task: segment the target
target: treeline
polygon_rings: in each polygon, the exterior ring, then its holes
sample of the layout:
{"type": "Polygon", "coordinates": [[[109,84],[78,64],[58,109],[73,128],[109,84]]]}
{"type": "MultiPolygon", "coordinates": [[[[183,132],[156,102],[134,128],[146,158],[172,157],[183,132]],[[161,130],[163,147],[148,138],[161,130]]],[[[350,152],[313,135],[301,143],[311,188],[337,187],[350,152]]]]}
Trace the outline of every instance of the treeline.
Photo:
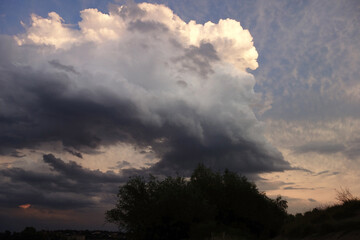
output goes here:
{"type": "Polygon", "coordinates": [[[19,232],[9,232],[11,231],[0,232],[0,239],[3,240],[106,240],[113,240],[124,239],[122,235],[117,232],[101,231],[93,231],[85,230],[81,231],[77,230],[57,230],[53,231],[43,230],[38,231],[33,227],[26,227],[23,231],[19,232]]]}
{"type": "Polygon", "coordinates": [[[56,231],[38,231],[33,227],[26,227],[23,231],[19,232],[13,232],[7,231],[0,233],[0,239],[3,240],[66,240],[68,239],[66,235],[56,231]]]}
{"type": "Polygon", "coordinates": [[[287,202],[279,197],[275,200],[268,197],[257,189],[256,185],[248,181],[246,177],[227,170],[222,173],[214,171],[200,164],[189,179],[182,177],[168,177],[162,180],[152,176],[147,179],[141,176],[133,177],[124,185],[119,188],[118,199],[115,208],[105,213],[107,221],[115,223],[119,226],[120,231],[124,232],[126,239],[141,239],[145,240],[156,239],[213,239],[226,236],[238,239],[267,239],[277,236],[288,216],[286,211],[287,202]]]}
{"type": "Polygon", "coordinates": [[[352,195],[348,189],[342,189],[338,193],[339,204],[321,208],[316,208],[303,214],[299,213],[295,215],[287,214],[287,202],[280,197],[270,199],[245,177],[227,170],[222,173],[214,171],[200,164],[189,178],[179,177],[168,177],[164,179],[159,179],[153,176],[146,178],[139,176],[132,177],[127,183],[119,188],[118,199],[115,208],[106,212],[106,221],[119,225],[119,233],[100,231],[37,231],[30,226],[19,233],[4,232],[0,234],[0,239],[13,240],[28,239],[46,240],[77,239],[115,239],[138,240],[159,240],[166,239],[179,240],[194,239],[198,240],[207,239],[213,240],[254,239],[302,239],[310,236],[314,237],[321,236],[328,240],[327,236],[351,236],[344,239],[357,239],[360,234],[360,200],[352,195]]]}

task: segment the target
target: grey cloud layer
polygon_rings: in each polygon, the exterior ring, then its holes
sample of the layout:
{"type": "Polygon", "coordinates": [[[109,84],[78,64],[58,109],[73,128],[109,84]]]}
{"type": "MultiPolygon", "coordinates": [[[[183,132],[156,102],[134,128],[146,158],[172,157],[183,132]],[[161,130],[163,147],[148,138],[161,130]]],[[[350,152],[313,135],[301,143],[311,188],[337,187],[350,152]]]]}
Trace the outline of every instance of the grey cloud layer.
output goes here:
{"type": "Polygon", "coordinates": [[[355,1],[346,1],[342,3],[334,1],[329,1],[324,4],[322,1],[300,1],[296,3],[286,4],[280,1],[275,4],[269,2],[261,1],[262,8],[258,8],[263,18],[272,20],[254,26],[252,33],[259,42],[258,48],[261,54],[260,62],[264,62],[262,70],[255,74],[258,81],[257,91],[262,92],[265,98],[272,103],[271,107],[261,118],[282,119],[290,121],[296,120],[325,121],[340,119],[346,116],[357,118],[360,116],[360,110],[358,106],[359,98],[359,67],[355,67],[360,64],[360,45],[357,40],[360,36],[360,31],[356,26],[360,19],[360,4],[355,1]],[[272,34],[264,35],[268,29],[272,34]],[[265,11],[271,7],[272,11],[265,11]],[[272,38],[276,35],[276,40],[272,38]]]}
{"type": "Polygon", "coordinates": [[[95,206],[99,204],[95,197],[99,198],[103,201],[107,201],[107,195],[116,193],[116,188],[128,178],[111,172],[103,173],[97,170],[90,170],[82,167],[76,163],[71,161],[67,163],[60,159],[55,157],[51,154],[43,155],[43,161],[51,168],[52,172],[38,172],[16,168],[9,168],[0,170],[1,179],[0,201],[2,206],[13,208],[25,203],[30,203],[36,207],[40,207],[60,209],[71,209],[91,207],[95,206]]]}
{"type": "Polygon", "coordinates": [[[359,139],[355,139],[349,141],[344,144],[329,141],[327,142],[319,142],[321,141],[307,143],[303,145],[297,146],[293,148],[293,153],[297,154],[316,153],[325,155],[329,155],[337,153],[341,153],[342,154],[346,157],[350,159],[357,159],[359,155],[360,151],[360,141],[359,139]]]}
{"type": "Polygon", "coordinates": [[[311,142],[313,143],[308,143],[304,145],[296,147],[294,150],[295,153],[300,154],[305,153],[314,152],[322,154],[332,154],[340,152],[345,150],[345,146],[343,144],[339,144],[326,142],[311,142]]]}

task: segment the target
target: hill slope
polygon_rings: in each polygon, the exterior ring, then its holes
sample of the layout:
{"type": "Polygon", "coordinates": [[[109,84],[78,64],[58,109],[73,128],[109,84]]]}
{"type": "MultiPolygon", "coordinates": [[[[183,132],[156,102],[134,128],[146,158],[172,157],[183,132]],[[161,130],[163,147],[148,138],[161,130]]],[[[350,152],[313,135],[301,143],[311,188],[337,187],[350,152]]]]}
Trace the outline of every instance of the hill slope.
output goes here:
{"type": "Polygon", "coordinates": [[[294,216],[290,216],[287,222],[283,227],[281,235],[278,239],[327,239],[340,239],[344,240],[351,239],[360,239],[360,200],[356,198],[344,201],[343,203],[322,209],[315,208],[311,211],[301,214],[297,214],[294,216]]]}

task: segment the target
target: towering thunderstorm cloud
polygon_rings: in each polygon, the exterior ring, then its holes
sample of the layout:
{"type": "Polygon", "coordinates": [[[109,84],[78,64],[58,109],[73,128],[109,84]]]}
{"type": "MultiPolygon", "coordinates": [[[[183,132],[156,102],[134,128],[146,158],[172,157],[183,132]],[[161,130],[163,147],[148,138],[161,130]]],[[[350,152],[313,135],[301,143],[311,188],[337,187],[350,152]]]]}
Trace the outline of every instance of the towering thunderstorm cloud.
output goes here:
{"type": "Polygon", "coordinates": [[[121,142],[141,147],[150,147],[160,161],[151,167],[151,171],[161,173],[192,170],[197,163],[201,162],[217,169],[228,168],[245,173],[255,173],[290,169],[289,165],[278,151],[267,143],[262,134],[262,128],[250,106],[256,100],[253,88],[256,81],[246,69],[256,69],[258,56],[249,31],[242,28],[239,22],[230,19],[220,20],[217,24],[208,22],[203,25],[192,21],[186,23],[165,6],[145,3],[139,4],[134,3],[121,6],[111,6],[108,15],[92,8],[81,11],[81,19],[77,28],[66,24],[57,13],[51,12],[46,19],[33,14],[25,33],[12,38],[4,36],[0,38],[1,57],[0,62],[0,153],[16,155],[24,148],[35,149],[47,142],[61,142],[65,149],[72,149],[81,156],[81,152],[121,142]]]}

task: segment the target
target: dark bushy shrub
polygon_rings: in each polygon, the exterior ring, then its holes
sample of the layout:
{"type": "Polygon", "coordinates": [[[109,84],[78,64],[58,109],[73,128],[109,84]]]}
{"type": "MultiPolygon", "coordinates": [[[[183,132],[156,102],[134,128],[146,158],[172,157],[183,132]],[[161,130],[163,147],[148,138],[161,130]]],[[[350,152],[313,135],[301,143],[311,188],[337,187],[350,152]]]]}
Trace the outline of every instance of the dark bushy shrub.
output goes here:
{"type": "Polygon", "coordinates": [[[244,177],[226,170],[223,174],[213,171],[200,164],[188,181],[182,177],[167,177],[163,181],[151,176],[147,180],[142,177],[133,177],[124,185],[119,188],[118,201],[115,208],[106,212],[107,221],[118,224],[120,230],[124,231],[128,239],[204,239],[223,234],[242,237],[261,239],[275,236],[279,231],[286,216],[287,202],[279,197],[275,200],[270,199],[263,193],[259,192],[255,184],[251,183],[244,177]]]}

